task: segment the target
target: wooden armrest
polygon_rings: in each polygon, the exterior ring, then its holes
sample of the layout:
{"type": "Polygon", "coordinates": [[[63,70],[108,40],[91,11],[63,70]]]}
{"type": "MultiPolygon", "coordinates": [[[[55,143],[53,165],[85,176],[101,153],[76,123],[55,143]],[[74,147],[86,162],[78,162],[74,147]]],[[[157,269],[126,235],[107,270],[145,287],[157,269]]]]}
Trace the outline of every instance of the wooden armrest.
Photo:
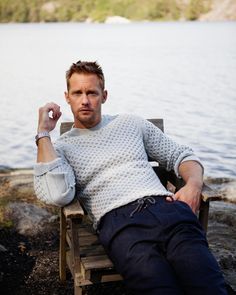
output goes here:
{"type": "Polygon", "coordinates": [[[79,199],[74,199],[71,203],[67,205],[62,209],[64,214],[66,218],[84,218],[82,217],[86,214],[85,213],[78,200],[79,199]]]}
{"type": "Polygon", "coordinates": [[[213,201],[222,200],[222,196],[214,190],[208,186],[204,183],[203,186],[201,194],[202,200],[205,202],[209,201],[213,201]]]}

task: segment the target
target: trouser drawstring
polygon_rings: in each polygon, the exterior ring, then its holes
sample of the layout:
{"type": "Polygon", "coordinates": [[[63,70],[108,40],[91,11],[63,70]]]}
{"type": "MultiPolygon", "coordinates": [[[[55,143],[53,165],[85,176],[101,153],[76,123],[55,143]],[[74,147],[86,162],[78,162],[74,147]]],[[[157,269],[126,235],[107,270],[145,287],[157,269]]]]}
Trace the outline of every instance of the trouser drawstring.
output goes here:
{"type": "Polygon", "coordinates": [[[137,205],[135,209],[131,212],[130,216],[132,219],[133,215],[137,212],[139,212],[143,209],[147,208],[148,204],[154,204],[156,203],[155,198],[151,196],[149,196],[142,198],[138,199],[134,204],[133,202],[133,205],[137,205]]]}

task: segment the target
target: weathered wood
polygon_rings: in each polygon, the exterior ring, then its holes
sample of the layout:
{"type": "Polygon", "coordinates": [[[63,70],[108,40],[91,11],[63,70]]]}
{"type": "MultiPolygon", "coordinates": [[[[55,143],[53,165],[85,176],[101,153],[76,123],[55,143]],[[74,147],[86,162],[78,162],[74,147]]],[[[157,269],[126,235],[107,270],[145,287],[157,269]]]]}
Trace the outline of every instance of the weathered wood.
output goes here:
{"type": "Polygon", "coordinates": [[[204,183],[201,194],[202,196],[202,200],[205,202],[209,201],[213,201],[222,200],[223,199],[222,195],[205,184],[204,183]]]}
{"type": "Polygon", "coordinates": [[[109,269],[114,267],[112,262],[111,261],[107,256],[108,255],[98,255],[100,256],[96,256],[81,258],[81,261],[85,270],[96,270],[105,269],[109,269]]]}
{"type": "Polygon", "coordinates": [[[163,131],[161,132],[164,132],[164,128],[163,119],[148,119],[148,121],[150,121],[152,123],[161,130],[163,131]]]}
{"type": "Polygon", "coordinates": [[[81,295],[85,294],[83,291],[82,287],[75,285],[74,288],[74,295],[81,295]]]}
{"type": "Polygon", "coordinates": [[[104,248],[101,244],[97,244],[99,245],[93,245],[81,246],[80,249],[80,253],[81,257],[89,257],[93,256],[106,255],[104,248]]]}
{"type": "Polygon", "coordinates": [[[60,237],[59,262],[59,266],[60,280],[62,281],[66,281],[66,219],[63,213],[63,209],[60,209],[60,237]]]}
{"type": "MultiPolygon", "coordinates": [[[[78,232],[80,239],[80,249],[82,245],[83,246],[87,246],[91,244],[92,241],[93,243],[97,241],[97,236],[95,231],[92,226],[93,225],[87,226],[89,225],[84,226],[81,220],[81,224],[78,230],[78,232]]],[[[66,240],[70,248],[71,248],[71,231],[72,230],[68,229],[66,235],[66,240]]]]}
{"type": "MultiPolygon", "coordinates": [[[[79,244],[80,246],[95,245],[99,244],[98,237],[96,234],[93,234],[80,236],[78,232],[79,242],[79,244]]],[[[67,235],[70,240],[72,240],[72,232],[71,230],[67,230],[67,235]]]]}
{"type": "MultiPolygon", "coordinates": [[[[105,274],[103,270],[102,272],[96,271],[98,272],[91,272],[90,275],[90,279],[84,279],[80,282],[80,286],[86,286],[91,285],[96,283],[100,283],[113,282],[123,280],[122,276],[116,273],[111,273],[105,274]]],[[[76,282],[76,284],[79,284],[79,282],[76,282]]]]}
{"type": "Polygon", "coordinates": [[[109,275],[102,275],[100,281],[102,282],[100,283],[111,282],[123,280],[123,277],[119,274],[113,274],[109,275]]]}
{"type": "Polygon", "coordinates": [[[67,244],[69,247],[70,250],[72,246],[71,241],[71,234],[69,234],[69,230],[67,230],[66,235],[66,240],[67,244]]]}
{"type": "Polygon", "coordinates": [[[70,130],[72,127],[74,123],[75,122],[71,122],[72,121],[68,122],[62,122],[60,126],[60,133],[61,135],[70,130]]]}
{"type": "Polygon", "coordinates": [[[97,235],[90,235],[92,236],[88,236],[80,237],[80,245],[82,246],[91,245],[95,245],[99,244],[98,237],[97,235]]]}
{"type": "Polygon", "coordinates": [[[74,277],[74,272],[73,268],[72,263],[71,251],[69,250],[70,251],[66,251],[66,262],[69,268],[71,275],[72,273],[73,279],[74,277]]]}
{"type": "Polygon", "coordinates": [[[81,227],[79,229],[79,235],[82,236],[86,236],[95,235],[96,233],[97,232],[93,229],[92,224],[88,224],[90,225],[81,225],[81,227]]]}
{"type": "Polygon", "coordinates": [[[206,201],[201,200],[201,202],[199,212],[199,217],[198,217],[201,224],[205,232],[207,232],[208,224],[209,208],[209,201],[204,202],[206,201]]]}
{"type": "Polygon", "coordinates": [[[71,238],[71,250],[72,266],[74,274],[77,273],[81,273],[80,258],[79,239],[78,230],[80,221],[74,219],[70,219],[71,238]]]}
{"type": "Polygon", "coordinates": [[[66,218],[83,218],[84,214],[84,211],[81,206],[78,200],[78,199],[75,198],[71,203],[67,205],[63,208],[63,212],[66,218]]]}

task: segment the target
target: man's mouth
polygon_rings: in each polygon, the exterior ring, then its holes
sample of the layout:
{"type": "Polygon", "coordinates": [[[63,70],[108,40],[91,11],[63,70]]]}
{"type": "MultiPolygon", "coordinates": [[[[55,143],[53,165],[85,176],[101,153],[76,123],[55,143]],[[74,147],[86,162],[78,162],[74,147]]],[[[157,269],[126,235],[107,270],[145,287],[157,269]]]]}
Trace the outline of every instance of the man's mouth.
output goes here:
{"type": "Polygon", "coordinates": [[[81,112],[92,112],[92,109],[88,109],[84,108],[79,110],[81,112]]]}

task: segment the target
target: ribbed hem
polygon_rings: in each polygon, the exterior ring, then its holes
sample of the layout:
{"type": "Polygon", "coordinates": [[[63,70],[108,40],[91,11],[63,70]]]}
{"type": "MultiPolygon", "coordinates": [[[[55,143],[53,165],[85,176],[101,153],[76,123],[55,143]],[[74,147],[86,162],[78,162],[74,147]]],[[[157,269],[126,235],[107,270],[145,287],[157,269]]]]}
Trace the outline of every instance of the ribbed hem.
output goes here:
{"type": "Polygon", "coordinates": [[[39,162],[41,163],[36,163],[34,166],[34,172],[35,176],[39,176],[44,174],[56,168],[62,164],[62,159],[60,158],[56,158],[56,159],[50,162],[45,163],[39,162]]]}

